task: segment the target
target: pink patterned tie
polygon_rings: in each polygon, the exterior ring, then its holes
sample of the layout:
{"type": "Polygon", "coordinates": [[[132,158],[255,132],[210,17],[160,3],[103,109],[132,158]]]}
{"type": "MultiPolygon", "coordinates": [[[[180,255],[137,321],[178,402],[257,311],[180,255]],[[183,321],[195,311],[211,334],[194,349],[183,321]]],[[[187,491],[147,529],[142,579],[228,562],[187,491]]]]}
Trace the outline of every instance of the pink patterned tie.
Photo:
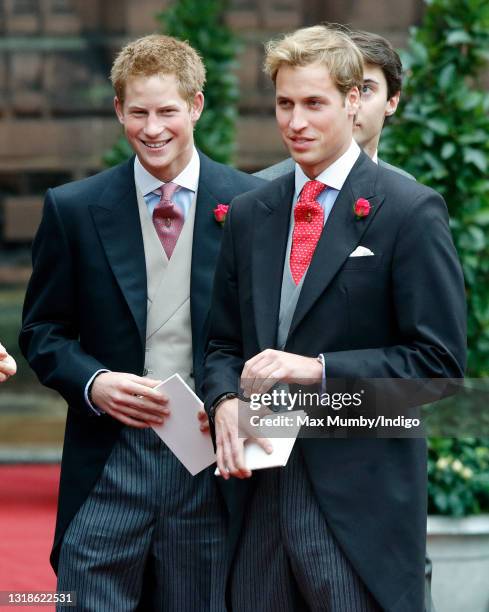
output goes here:
{"type": "Polygon", "coordinates": [[[307,182],[302,189],[300,196],[294,208],[294,227],[290,259],[290,268],[293,279],[296,285],[298,285],[309,266],[323,228],[324,220],[324,211],[322,207],[316,200],[319,195],[327,186],[318,181],[313,180],[307,182]]]}
{"type": "Polygon", "coordinates": [[[160,194],[160,199],[153,212],[152,218],[158,236],[169,260],[170,259],[182,229],[185,219],[182,211],[172,200],[173,195],[180,188],[177,184],[169,182],[162,185],[159,189],[155,190],[155,193],[160,194]]]}

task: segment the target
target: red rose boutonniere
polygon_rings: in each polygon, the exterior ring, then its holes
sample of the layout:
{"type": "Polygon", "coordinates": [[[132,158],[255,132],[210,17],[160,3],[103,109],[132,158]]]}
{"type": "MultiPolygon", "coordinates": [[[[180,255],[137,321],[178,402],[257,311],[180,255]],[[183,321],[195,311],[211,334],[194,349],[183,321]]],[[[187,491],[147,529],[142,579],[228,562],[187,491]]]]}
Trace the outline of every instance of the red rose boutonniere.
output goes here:
{"type": "Polygon", "coordinates": [[[355,216],[357,220],[366,217],[370,214],[372,206],[367,199],[363,198],[359,198],[354,205],[353,209],[355,216]]]}
{"type": "Polygon", "coordinates": [[[224,224],[227,214],[229,207],[229,205],[220,203],[217,206],[213,211],[215,220],[222,225],[224,224]]]}

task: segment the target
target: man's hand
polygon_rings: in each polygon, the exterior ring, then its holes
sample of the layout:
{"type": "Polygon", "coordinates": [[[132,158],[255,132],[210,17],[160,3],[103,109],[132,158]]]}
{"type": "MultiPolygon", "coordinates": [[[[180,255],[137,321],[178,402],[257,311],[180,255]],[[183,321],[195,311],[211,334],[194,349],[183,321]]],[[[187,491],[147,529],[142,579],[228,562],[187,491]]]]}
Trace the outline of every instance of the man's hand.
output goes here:
{"type": "Polygon", "coordinates": [[[0,382],[5,382],[8,378],[12,376],[16,373],[17,369],[16,363],[12,356],[8,354],[8,353],[1,343],[0,345],[0,382]]]}
{"type": "Polygon", "coordinates": [[[204,433],[208,433],[209,431],[209,423],[207,414],[203,408],[201,408],[198,412],[197,417],[200,423],[200,431],[204,433]]]}
{"type": "MultiPolygon", "coordinates": [[[[238,398],[234,398],[222,402],[217,409],[215,417],[216,443],[216,451],[217,463],[221,476],[226,480],[232,476],[242,479],[251,477],[252,472],[246,468],[244,460],[244,447],[245,437],[240,437],[239,412],[239,402],[238,398]]],[[[271,453],[273,448],[269,440],[264,438],[253,438],[267,453],[271,453]]]]}
{"type": "Polygon", "coordinates": [[[92,385],[91,392],[92,403],[99,409],[126,425],[138,428],[145,428],[155,425],[161,425],[170,412],[167,406],[168,398],[160,392],[153,389],[160,381],[134,375],[129,373],[111,372],[103,372],[96,377],[92,385]]]}
{"type": "Polygon", "coordinates": [[[266,392],[279,382],[289,383],[308,384],[320,383],[322,379],[322,365],[316,358],[308,357],[271,349],[266,349],[246,362],[241,377],[241,385],[245,397],[250,398],[252,394],[261,394],[266,392]]]}

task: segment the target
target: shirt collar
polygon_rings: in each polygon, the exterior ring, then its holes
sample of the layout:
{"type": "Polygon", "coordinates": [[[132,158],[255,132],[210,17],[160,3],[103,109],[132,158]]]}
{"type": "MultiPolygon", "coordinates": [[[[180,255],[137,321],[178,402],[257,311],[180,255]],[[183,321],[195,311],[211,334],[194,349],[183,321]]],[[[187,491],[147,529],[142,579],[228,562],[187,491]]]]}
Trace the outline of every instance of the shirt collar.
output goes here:
{"type": "MultiPolygon", "coordinates": [[[[190,190],[196,193],[198,185],[200,169],[200,159],[195,147],[193,147],[193,153],[190,161],[180,174],[171,181],[182,187],[190,190]]],[[[144,168],[136,155],[134,166],[134,177],[136,186],[143,195],[145,196],[157,189],[164,183],[161,180],[155,177],[144,168]]]]}
{"type": "Polygon", "coordinates": [[[372,158],[372,161],[377,164],[378,164],[378,149],[376,149],[374,154],[372,158]]]}
{"type": "MultiPolygon", "coordinates": [[[[336,190],[341,190],[346,179],[361,152],[360,147],[353,139],[347,151],[332,164],[317,176],[315,179],[336,190]]],[[[310,180],[305,174],[300,166],[296,162],[295,171],[295,175],[296,199],[304,186],[310,180]]]]}

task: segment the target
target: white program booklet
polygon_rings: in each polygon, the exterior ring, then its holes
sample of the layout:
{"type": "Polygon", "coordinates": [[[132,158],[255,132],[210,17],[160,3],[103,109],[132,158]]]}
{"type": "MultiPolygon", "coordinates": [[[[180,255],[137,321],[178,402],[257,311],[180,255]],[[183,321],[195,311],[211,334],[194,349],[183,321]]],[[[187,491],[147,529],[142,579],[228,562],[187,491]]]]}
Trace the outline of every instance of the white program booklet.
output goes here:
{"type": "MultiPolygon", "coordinates": [[[[262,469],[277,467],[284,467],[287,463],[291,453],[301,427],[298,421],[305,416],[305,411],[293,411],[295,424],[288,426],[286,430],[290,437],[270,437],[274,431],[278,433],[278,429],[268,428],[270,442],[273,446],[273,450],[271,454],[266,453],[257,442],[251,439],[245,441],[244,448],[244,456],[246,468],[252,471],[262,469]]],[[[267,429],[262,430],[263,437],[267,437],[267,429]]],[[[215,475],[221,475],[218,467],[215,471],[215,475]]]]}
{"type": "Polygon", "coordinates": [[[154,388],[164,393],[169,399],[168,406],[170,410],[170,414],[161,426],[152,426],[152,428],[191,474],[195,475],[215,462],[215,455],[211,438],[209,432],[204,433],[200,431],[200,422],[196,416],[204,404],[185,382],[177,372],[154,388]]]}

